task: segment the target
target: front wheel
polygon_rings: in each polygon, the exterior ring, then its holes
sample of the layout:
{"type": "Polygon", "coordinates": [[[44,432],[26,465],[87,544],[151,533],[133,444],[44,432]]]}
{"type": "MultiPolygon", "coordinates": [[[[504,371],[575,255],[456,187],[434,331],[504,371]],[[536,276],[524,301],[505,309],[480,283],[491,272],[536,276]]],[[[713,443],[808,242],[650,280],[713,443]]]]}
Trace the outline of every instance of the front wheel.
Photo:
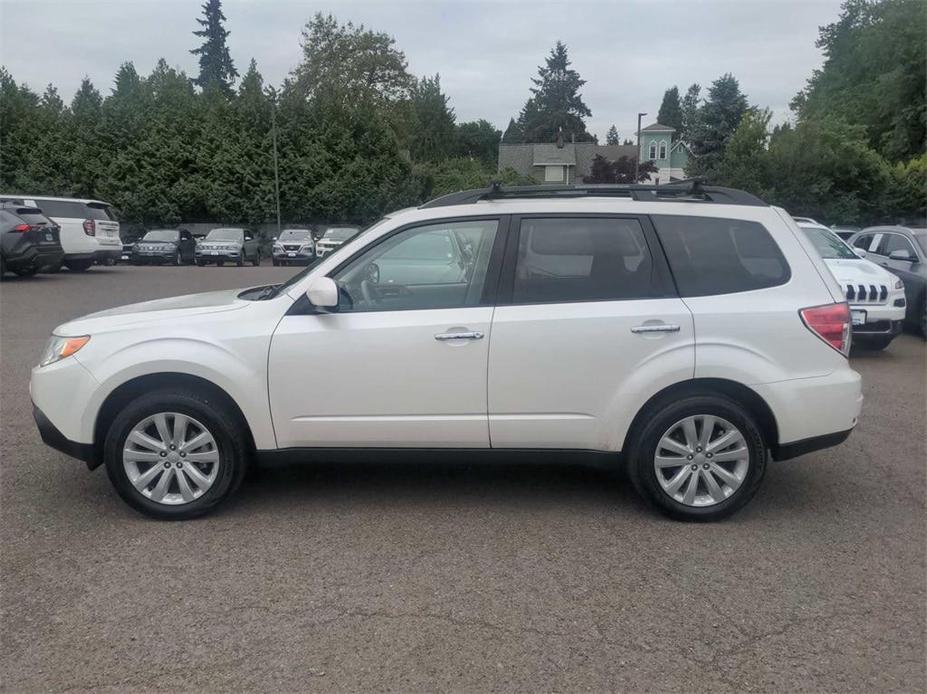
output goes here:
{"type": "Polygon", "coordinates": [[[175,266],[179,266],[183,265],[183,260],[182,253],[178,250],[174,259],[174,264],[175,266]]]}
{"type": "Polygon", "coordinates": [[[242,481],[246,465],[246,449],[239,422],[220,404],[197,392],[161,390],[141,396],[124,408],[109,427],[104,446],[104,460],[109,478],[122,499],[138,511],[155,518],[173,520],[189,519],[207,513],[234,493],[242,481]]]}
{"type": "Polygon", "coordinates": [[[259,266],[261,263],[261,255],[260,251],[257,251],[254,256],[252,260],[252,265],[255,266],[259,266]]]}
{"type": "Polygon", "coordinates": [[[637,490],[664,513],[679,520],[710,521],[727,517],[747,503],[757,491],[765,472],[767,452],[762,434],[749,412],[737,403],[723,396],[698,394],[665,405],[650,414],[632,445],[628,472],[637,490]]]}

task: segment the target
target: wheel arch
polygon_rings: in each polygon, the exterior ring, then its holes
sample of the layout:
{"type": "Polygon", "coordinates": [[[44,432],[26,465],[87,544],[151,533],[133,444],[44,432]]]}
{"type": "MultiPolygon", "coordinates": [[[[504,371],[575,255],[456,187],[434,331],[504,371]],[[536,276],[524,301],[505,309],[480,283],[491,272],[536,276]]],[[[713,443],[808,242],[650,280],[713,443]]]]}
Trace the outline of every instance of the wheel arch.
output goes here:
{"type": "Polygon", "coordinates": [[[247,419],[235,400],[222,388],[206,378],[189,374],[173,372],[163,372],[143,375],[130,379],[116,387],[104,400],[98,411],[94,425],[93,445],[94,449],[94,460],[87,463],[91,470],[97,467],[103,462],[103,446],[108,429],[119,411],[140,395],[157,390],[176,388],[191,390],[211,398],[226,408],[240,424],[250,455],[256,448],[253,435],[247,419]]]}
{"type": "Polygon", "coordinates": [[[638,438],[640,432],[654,411],[668,403],[683,397],[695,395],[723,395],[743,406],[753,416],[764,438],[767,448],[771,450],[775,459],[779,446],[779,428],[774,413],[766,401],[757,393],[749,387],[735,381],[715,378],[697,378],[673,384],[656,393],[643,405],[635,416],[626,434],[621,450],[626,453],[638,438]]]}

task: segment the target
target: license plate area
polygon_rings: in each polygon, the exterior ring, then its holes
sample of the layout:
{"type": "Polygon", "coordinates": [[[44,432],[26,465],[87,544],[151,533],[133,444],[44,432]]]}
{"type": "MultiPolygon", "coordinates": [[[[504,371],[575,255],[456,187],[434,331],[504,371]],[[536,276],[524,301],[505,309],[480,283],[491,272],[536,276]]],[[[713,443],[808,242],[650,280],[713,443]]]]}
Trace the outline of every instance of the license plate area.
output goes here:
{"type": "Polygon", "coordinates": [[[853,326],[860,326],[866,324],[867,314],[867,310],[851,310],[851,320],[853,326]]]}

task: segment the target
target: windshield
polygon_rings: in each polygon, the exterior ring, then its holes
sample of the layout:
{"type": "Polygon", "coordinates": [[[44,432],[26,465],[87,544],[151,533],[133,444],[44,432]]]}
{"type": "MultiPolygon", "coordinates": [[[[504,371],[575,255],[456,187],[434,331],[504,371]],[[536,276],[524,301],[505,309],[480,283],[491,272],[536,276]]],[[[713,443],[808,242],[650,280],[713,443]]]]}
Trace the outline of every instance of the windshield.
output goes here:
{"type": "Polygon", "coordinates": [[[179,236],[179,232],[176,230],[151,230],[145,234],[142,240],[145,241],[151,241],[174,242],[178,240],[179,236]]]}
{"type": "Polygon", "coordinates": [[[814,245],[823,259],[859,259],[857,255],[838,237],[829,230],[821,227],[812,227],[802,226],[801,228],[814,245]]]}
{"type": "Polygon", "coordinates": [[[323,238],[336,241],[346,241],[356,234],[358,230],[354,228],[348,228],[341,227],[337,228],[328,228],[324,234],[323,238]]]}
{"type": "Polygon", "coordinates": [[[243,239],[243,229],[220,228],[211,230],[206,237],[206,240],[215,241],[237,241],[241,242],[243,239]]]}
{"type": "Polygon", "coordinates": [[[310,231],[301,229],[297,230],[293,230],[284,230],[281,234],[278,240],[283,241],[300,241],[310,237],[310,231]]]}

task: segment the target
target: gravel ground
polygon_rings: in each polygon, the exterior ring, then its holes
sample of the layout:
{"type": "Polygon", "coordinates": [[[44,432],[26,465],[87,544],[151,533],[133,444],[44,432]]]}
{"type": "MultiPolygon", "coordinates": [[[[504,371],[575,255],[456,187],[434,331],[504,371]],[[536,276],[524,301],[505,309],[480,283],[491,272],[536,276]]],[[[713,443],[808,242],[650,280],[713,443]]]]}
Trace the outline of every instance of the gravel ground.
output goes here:
{"type": "Polygon", "coordinates": [[[884,353],[855,355],[852,364],[863,374],[866,401],[858,430],[840,447],[771,466],[756,500],[731,520],[713,525],[681,525],[653,514],[619,478],[605,471],[563,466],[319,465],[262,472],[217,514],[189,523],[158,523],[135,514],[116,497],[102,469],[94,472],[41,444],[33,424],[27,387],[30,372],[50,331],[66,318],[143,299],[277,281],[294,272],[286,268],[219,268],[94,268],[89,272],[4,281],[0,290],[0,368],[2,609],[0,685],[5,691],[85,690],[121,692],[161,690],[392,691],[923,691],[925,687],[925,546],[925,460],[925,342],[904,334],[884,353]]]}

